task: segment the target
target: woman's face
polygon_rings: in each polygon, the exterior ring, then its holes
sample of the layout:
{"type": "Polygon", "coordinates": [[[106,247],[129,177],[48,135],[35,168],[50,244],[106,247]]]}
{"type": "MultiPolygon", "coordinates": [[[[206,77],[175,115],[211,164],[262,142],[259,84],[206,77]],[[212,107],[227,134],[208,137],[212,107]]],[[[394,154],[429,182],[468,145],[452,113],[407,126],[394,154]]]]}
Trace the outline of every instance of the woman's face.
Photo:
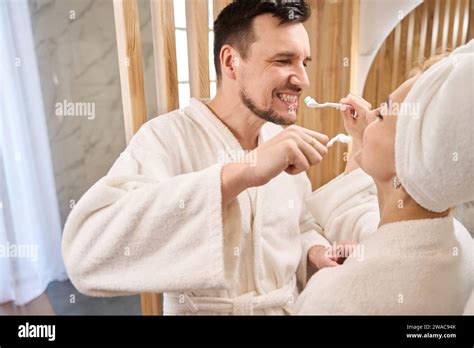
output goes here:
{"type": "Polygon", "coordinates": [[[406,81],[395,90],[381,107],[367,113],[367,119],[368,125],[365,130],[363,137],[362,148],[355,158],[360,167],[375,180],[379,182],[386,182],[391,180],[395,174],[395,136],[398,113],[400,106],[418,77],[415,77],[406,81]]]}

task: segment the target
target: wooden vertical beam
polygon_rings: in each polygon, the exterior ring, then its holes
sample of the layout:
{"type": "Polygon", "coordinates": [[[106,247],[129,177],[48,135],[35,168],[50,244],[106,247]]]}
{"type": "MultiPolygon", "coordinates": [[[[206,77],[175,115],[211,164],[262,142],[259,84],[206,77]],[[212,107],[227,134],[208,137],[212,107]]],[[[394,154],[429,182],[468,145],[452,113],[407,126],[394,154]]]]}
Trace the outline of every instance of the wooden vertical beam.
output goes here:
{"type": "Polygon", "coordinates": [[[360,26],[360,0],[353,0],[351,3],[351,8],[352,12],[351,17],[351,41],[350,76],[350,91],[355,93],[358,95],[362,95],[362,86],[357,86],[358,66],[359,48],[360,26]]]}
{"type": "Polygon", "coordinates": [[[147,119],[144,86],[141,41],[140,37],[139,16],[136,0],[114,0],[113,4],[116,32],[122,99],[126,139],[128,143],[134,134],[147,119]]]}
{"type": "MultiPolygon", "coordinates": [[[[152,22],[156,88],[158,113],[163,114],[178,108],[179,103],[178,92],[176,51],[173,0],[150,0],[150,6],[152,22]]],[[[163,315],[161,296],[157,293],[141,293],[141,307],[143,315],[163,315]]]]}
{"type": "MultiPolygon", "coordinates": [[[[127,144],[142,124],[146,122],[146,105],[145,101],[140,30],[138,9],[136,0],[114,0],[114,15],[115,19],[120,76],[126,138],[127,144]]],[[[144,293],[140,295],[142,315],[162,314],[160,296],[156,294],[148,294],[144,293]]]]}
{"type": "MultiPolygon", "coordinates": [[[[344,23],[341,29],[342,31],[342,45],[350,47],[349,54],[349,74],[343,73],[341,77],[341,96],[349,92],[358,95],[362,95],[362,86],[359,86],[357,81],[358,73],[359,56],[360,16],[360,0],[354,0],[349,3],[342,3],[343,9],[342,23],[344,23]],[[350,32],[343,26],[350,23],[351,28],[350,32]]],[[[345,162],[339,161],[337,163],[337,174],[344,170],[345,162]]],[[[350,143],[347,148],[347,153],[352,152],[352,147],[350,143]]],[[[343,157],[347,157],[347,154],[342,154],[343,157]]],[[[337,155],[341,156],[341,152],[337,155]]]]}
{"type": "Polygon", "coordinates": [[[388,70],[390,62],[386,55],[387,55],[386,48],[386,42],[381,44],[380,50],[381,54],[380,55],[379,60],[377,64],[378,68],[378,75],[376,87],[377,88],[376,92],[376,98],[373,104],[372,103],[373,107],[379,107],[381,103],[385,100],[390,92],[388,90],[389,85],[386,82],[389,77],[386,73],[387,69],[386,67],[388,63],[388,70]]]}
{"type": "Polygon", "coordinates": [[[154,293],[142,293],[140,294],[141,306],[141,311],[142,315],[161,315],[163,314],[161,298],[160,294],[154,293]]]}
{"type": "Polygon", "coordinates": [[[432,30],[431,45],[431,55],[434,55],[436,52],[438,41],[439,22],[440,12],[440,0],[436,0],[435,3],[435,8],[434,13],[432,30]]]}
{"type": "MultiPolygon", "coordinates": [[[[326,82],[326,87],[323,94],[325,100],[336,100],[341,98],[338,90],[337,85],[341,83],[341,72],[343,67],[342,62],[342,57],[339,58],[338,55],[341,51],[340,43],[335,40],[331,40],[331,36],[335,37],[342,38],[341,31],[340,20],[342,12],[340,8],[344,5],[340,2],[326,2],[326,15],[328,28],[331,28],[331,35],[326,35],[325,40],[326,53],[325,57],[325,68],[323,68],[323,75],[326,82]]],[[[339,160],[342,146],[339,146],[328,153],[325,159],[328,164],[324,169],[323,176],[323,180],[326,182],[338,175],[339,160]]],[[[340,124],[341,118],[336,110],[328,110],[326,121],[326,127],[330,136],[337,132],[340,124]]]]}
{"type": "Polygon", "coordinates": [[[425,57],[426,43],[427,36],[428,22],[428,4],[423,2],[422,7],[422,16],[420,32],[420,41],[419,39],[420,45],[419,49],[418,60],[419,62],[423,61],[424,57],[425,57]]]}
{"type": "MultiPolygon", "coordinates": [[[[318,56],[320,51],[320,42],[326,33],[322,32],[319,34],[320,17],[322,2],[318,2],[317,0],[309,0],[308,3],[311,9],[311,16],[309,20],[304,23],[305,28],[308,33],[310,45],[310,52],[313,62],[308,64],[307,71],[310,83],[310,86],[304,90],[305,96],[312,96],[317,100],[321,87],[319,83],[319,75],[321,71],[319,64],[318,56]],[[318,64],[313,63],[318,61],[318,64]]],[[[321,132],[323,131],[323,127],[321,114],[319,110],[306,108],[304,105],[299,107],[298,112],[298,124],[306,128],[315,130],[321,132]]],[[[308,175],[314,189],[320,186],[322,182],[322,170],[315,170],[310,168],[308,175]]]]}
{"type": "Polygon", "coordinates": [[[177,73],[176,50],[175,32],[173,0],[150,0],[153,36],[156,87],[158,114],[163,114],[179,108],[178,82],[177,73]]]}
{"type": "MultiPolygon", "coordinates": [[[[404,19],[400,21],[399,26],[401,27],[400,40],[399,56],[398,73],[397,78],[398,76],[402,77],[404,76],[408,63],[406,62],[407,58],[408,46],[408,39],[407,41],[408,36],[409,18],[409,13],[404,18],[404,19]]],[[[397,88],[401,81],[398,77],[396,86],[397,88]]]]}
{"type": "Polygon", "coordinates": [[[210,98],[209,59],[209,38],[208,19],[208,0],[186,0],[186,20],[187,36],[188,58],[190,86],[191,97],[200,98],[210,98]]]}
{"type": "Polygon", "coordinates": [[[399,74],[400,55],[401,35],[402,27],[400,22],[396,27],[395,31],[394,40],[394,48],[393,55],[392,68],[391,83],[390,83],[392,92],[398,86],[399,74]]]}
{"type": "Polygon", "coordinates": [[[474,7],[474,0],[463,0],[462,11],[462,15],[461,36],[461,43],[462,45],[466,43],[468,38],[470,20],[472,24],[473,19],[470,15],[471,3],[474,7]]]}
{"type": "Polygon", "coordinates": [[[450,20],[451,0],[445,0],[445,4],[444,19],[442,29],[441,50],[441,52],[445,52],[448,46],[448,37],[449,33],[450,25],[449,26],[450,20]]]}
{"type": "Polygon", "coordinates": [[[409,71],[412,68],[413,64],[414,37],[415,21],[415,11],[413,11],[409,14],[408,23],[407,44],[405,67],[405,73],[409,71]]]}
{"type": "Polygon", "coordinates": [[[469,20],[467,20],[465,21],[470,23],[469,24],[466,39],[466,43],[472,39],[474,38],[474,0],[471,0],[469,5],[469,20]]]}
{"type": "Polygon", "coordinates": [[[452,46],[453,48],[458,46],[459,39],[459,35],[461,19],[461,6],[462,0],[455,0],[455,8],[453,16],[452,35],[452,46]]]}
{"type": "Polygon", "coordinates": [[[423,3],[415,9],[413,10],[414,16],[414,26],[413,41],[412,58],[412,62],[414,63],[418,61],[420,46],[420,38],[422,19],[422,13],[423,3]]]}

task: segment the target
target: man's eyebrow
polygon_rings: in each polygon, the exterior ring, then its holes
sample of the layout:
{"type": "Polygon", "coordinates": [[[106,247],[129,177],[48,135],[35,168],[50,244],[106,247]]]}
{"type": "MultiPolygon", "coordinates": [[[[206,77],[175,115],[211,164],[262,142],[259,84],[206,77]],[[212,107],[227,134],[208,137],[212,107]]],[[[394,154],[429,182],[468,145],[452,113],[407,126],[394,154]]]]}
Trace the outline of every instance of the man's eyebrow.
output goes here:
{"type": "MultiPolygon", "coordinates": [[[[280,52],[274,55],[270,58],[271,60],[279,58],[294,58],[298,56],[298,55],[292,52],[280,52]]],[[[305,61],[312,61],[312,58],[309,56],[308,55],[305,59],[305,61]]]]}

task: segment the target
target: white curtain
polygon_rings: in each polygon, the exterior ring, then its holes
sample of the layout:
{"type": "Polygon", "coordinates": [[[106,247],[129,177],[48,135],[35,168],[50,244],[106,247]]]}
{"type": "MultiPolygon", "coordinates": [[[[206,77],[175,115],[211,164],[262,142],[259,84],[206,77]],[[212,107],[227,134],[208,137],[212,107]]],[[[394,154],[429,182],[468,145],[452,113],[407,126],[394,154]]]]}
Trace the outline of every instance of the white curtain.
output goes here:
{"type": "Polygon", "coordinates": [[[1,187],[0,208],[0,303],[12,301],[19,305],[25,304],[43,293],[49,283],[54,280],[65,280],[66,276],[60,249],[61,237],[61,226],[56,195],[48,137],[29,11],[26,0],[2,0],[0,4],[1,13],[0,30],[0,101],[1,105],[0,156],[0,183],[1,187]]]}

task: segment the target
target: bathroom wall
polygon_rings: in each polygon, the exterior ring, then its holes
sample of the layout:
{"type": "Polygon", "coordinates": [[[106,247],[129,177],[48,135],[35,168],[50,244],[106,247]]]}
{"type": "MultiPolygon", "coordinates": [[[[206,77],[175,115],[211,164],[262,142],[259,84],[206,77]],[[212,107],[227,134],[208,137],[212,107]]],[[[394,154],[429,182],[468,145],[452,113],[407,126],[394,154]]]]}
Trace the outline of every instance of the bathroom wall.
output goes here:
{"type": "MultiPolygon", "coordinates": [[[[61,218],[63,225],[72,207],[89,187],[107,172],[126,145],[124,131],[120,84],[112,0],[30,0],[29,3],[46,116],[61,218]],[[75,106],[72,113],[58,108],[58,102],[63,106],[75,106]]],[[[147,96],[147,110],[149,115],[156,116],[150,11],[148,1],[139,0],[143,37],[143,55],[147,96]]]]}
{"type": "Polygon", "coordinates": [[[360,0],[360,7],[359,30],[358,69],[356,85],[357,90],[353,92],[361,96],[362,94],[368,73],[374,59],[382,43],[398,23],[424,0],[360,0]]]}

